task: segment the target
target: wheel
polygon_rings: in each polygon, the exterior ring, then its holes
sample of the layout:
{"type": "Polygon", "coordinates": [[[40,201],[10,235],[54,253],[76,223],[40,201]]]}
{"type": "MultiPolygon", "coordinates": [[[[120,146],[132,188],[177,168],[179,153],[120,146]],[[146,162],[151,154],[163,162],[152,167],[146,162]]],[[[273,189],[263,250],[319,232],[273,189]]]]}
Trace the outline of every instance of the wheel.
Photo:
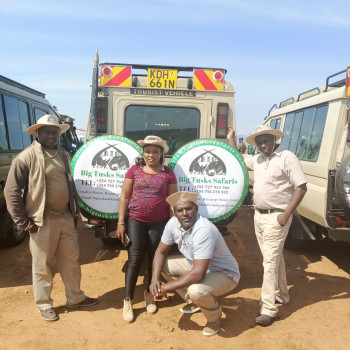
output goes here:
{"type": "Polygon", "coordinates": [[[112,220],[110,221],[106,221],[106,226],[101,231],[101,240],[104,245],[109,246],[117,247],[120,249],[125,249],[125,248],[122,243],[117,237],[116,239],[117,220],[112,220]]]}
{"type": "Polygon", "coordinates": [[[343,161],[340,165],[336,173],[335,180],[335,188],[336,196],[341,206],[344,209],[345,215],[349,221],[350,219],[350,154],[343,161]]]}
{"type": "Polygon", "coordinates": [[[1,219],[1,227],[5,229],[4,230],[0,237],[0,247],[12,247],[17,245],[21,243],[25,239],[26,233],[23,229],[14,223],[10,215],[6,209],[5,213],[1,219]]]}

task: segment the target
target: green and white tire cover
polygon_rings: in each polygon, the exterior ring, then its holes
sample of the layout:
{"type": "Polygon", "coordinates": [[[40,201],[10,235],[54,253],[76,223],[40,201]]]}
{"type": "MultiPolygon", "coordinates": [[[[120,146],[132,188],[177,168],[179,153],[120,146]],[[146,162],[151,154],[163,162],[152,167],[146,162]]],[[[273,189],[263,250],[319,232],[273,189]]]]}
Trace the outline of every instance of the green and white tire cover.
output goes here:
{"type": "Polygon", "coordinates": [[[121,191],[125,175],[128,169],[133,165],[136,158],[142,154],[142,148],[133,141],[125,137],[114,135],[98,136],[90,140],[79,149],[74,156],[72,162],[72,171],[79,198],[79,205],[87,212],[96,217],[107,219],[118,219],[118,208],[121,191]]]}
{"type": "Polygon", "coordinates": [[[214,223],[227,219],[237,211],[247,194],[249,181],[248,174],[243,158],[236,149],[221,141],[212,139],[199,139],[185,145],[177,151],[170,161],[169,166],[174,172],[177,178],[178,184],[178,191],[187,191],[197,193],[200,205],[199,212],[202,216],[207,218],[214,223]]]}

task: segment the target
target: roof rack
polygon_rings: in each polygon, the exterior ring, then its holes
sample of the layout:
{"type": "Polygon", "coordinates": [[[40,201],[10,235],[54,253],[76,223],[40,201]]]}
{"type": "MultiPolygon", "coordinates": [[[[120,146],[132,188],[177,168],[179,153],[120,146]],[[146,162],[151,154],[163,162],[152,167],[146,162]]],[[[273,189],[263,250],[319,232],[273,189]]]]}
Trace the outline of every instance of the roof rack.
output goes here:
{"type": "Polygon", "coordinates": [[[45,98],[45,94],[29,87],[19,83],[15,81],[0,75],[0,81],[17,88],[21,89],[38,96],[41,97],[45,98]]]}
{"type": "Polygon", "coordinates": [[[277,104],[274,104],[270,109],[268,113],[268,115],[263,119],[265,120],[269,117],[273,109],[277,109],[277,104]]]}
{"type": "Polygon", "coordinates": [[[225,71],[225,75],[227,72],[227,70],[222,68],[216,68],[210,67],[212,68],[204,67],[197,67],[177,66],[156,65],[135,64],[127,63],[101,63],[98,65],[102,65],[123,66],[131,66],[132,68],[139,69],[157,68],[160,69],[175,69],[179,71],[193,71],[194,69],[213,70],[221,70],[225,71]]]}
{"type": "Polygon", "coordinates": [[[294,97],[292,97],[288,99],[283,101],[280,103],[278,108],[284,107],[288,105],[293,104],[295,101],[294,97]]]}
{"type": "Polygon", "coordinates": [[[330,84],[329,81],[329,79],[341,74],[345,73],[346,71],[346,69],[327,77],[326,84],[326,86],[324,92],[327,92],[329,87],[340,87],[345,85],[346,83],[346,78],[340,80],[330,84]]]}
{"type": "Polygon", "coordinates": [[[311,97],[315,96],[321,93],[320,89],[317,87],[312,89],[311,89],[302,93],[298,95],[297,102],[300,101],[304,100],[311,97]]]}

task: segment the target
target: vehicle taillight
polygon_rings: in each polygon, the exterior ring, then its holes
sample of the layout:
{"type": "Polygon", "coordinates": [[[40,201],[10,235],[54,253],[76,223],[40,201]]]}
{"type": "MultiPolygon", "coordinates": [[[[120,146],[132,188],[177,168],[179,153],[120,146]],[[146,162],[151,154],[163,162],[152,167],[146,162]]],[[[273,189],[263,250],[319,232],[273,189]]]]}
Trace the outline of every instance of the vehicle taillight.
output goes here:
{"type": "Polygon", "coordinates": [[[98,219],[88,219],[88,222],[91,224],[98,224],[99,223],[98,219]]]}
{"type": "Polygon", "coordinates": [[[228,119],[229,105],[226,103],[218,103],[217,114],[217,123],[216,134],[216,138],[226,138],[227,134],[228,124],[228,119]]]}
{"type": "Polygon", "coordinates": [[[98,98],[97,101],[97,132],[100,133],[106,133],[107,131],[107,120],[108,110],[107,105],[108,107],[108,102],[107,98],[98,98]]]}

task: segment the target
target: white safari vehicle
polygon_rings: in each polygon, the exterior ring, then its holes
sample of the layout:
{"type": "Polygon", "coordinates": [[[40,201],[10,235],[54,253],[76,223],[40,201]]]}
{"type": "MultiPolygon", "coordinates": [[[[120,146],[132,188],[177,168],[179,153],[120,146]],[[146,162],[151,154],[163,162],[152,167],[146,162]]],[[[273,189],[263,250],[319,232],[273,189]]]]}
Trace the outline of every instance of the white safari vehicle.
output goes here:
{"type": "MultiPolygon", "coordinates": [[[[156,135],[166,140],[170,150],[165,156],[165,165],[169,162],[170,158],[182,147],[192,141],[199,139],[219,139],[226,142],[227,128],[229,124],[235,126],[234,91],[232,84],[225,79],[226,69],[214,67],[194,67],[172,66],[120,63],[99,63],[99,58],[96,51],[94,66],[90,112],[87,126],[86,141],[102,135],[115,135],[125,137],[134,141],[143,139],[148,135],[156,135]]],[[[108,244],[108,233],[114,231],[116,223],[96,217],[88,213],[84,213],[88,221],[88,227],[95,229],[101,228],[103,232],[107,232],[107,238],[101,237],[103,242],[108,244]]]]}
{"type": "Polygon", "coordinates": [[[296,243],[295,239],[317,239],[330,238],[335,241],[350,241],[350,68],[327,77],[325,86],[309,90],[273,106],[265,119],[265,123],[275,129],[279,129],[284,133],[281,143],[283,147],[295,153],[299,159],[306,177],[308,190],[302,202],[297,208],[286,244],[291,247],[296,243]]]}

